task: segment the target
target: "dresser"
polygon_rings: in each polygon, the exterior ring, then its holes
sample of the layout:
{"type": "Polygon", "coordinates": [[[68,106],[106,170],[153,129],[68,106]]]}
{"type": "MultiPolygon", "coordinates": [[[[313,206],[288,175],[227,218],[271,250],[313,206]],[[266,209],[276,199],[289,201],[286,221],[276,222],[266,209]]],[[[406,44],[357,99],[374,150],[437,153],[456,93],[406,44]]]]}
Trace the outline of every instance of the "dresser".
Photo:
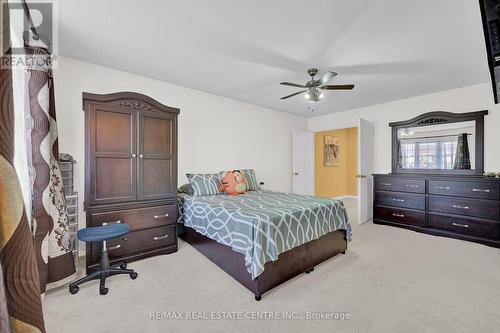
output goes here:
{"type": "Polygon", "coordinates": [[[476,242],[495,247],[500,247],[500,183],[498,179],[479,176],[455,175],[415,175],[393,174],[376,174],[374,178],[374,206],[373,217],[374,223],[392,225],[430,234],[456,238],[476,242]]]}
{"type": "MultiPolygon", "coordinates": [[[[177,252],[177,120],[179,109],[166,106],[145,95],[129,92],[102,95],[83,93],[83,108],[85,112],[85,195],[86,226],[90,227],[116,223],[127,223],[131,232],[125,236],[107,243],[109,259],[112,264],[121,261],[127,262],[155,255],[177,252]]],[[[101,243],[87,243],[86,254],[87,274],[99,266],[101,243]]]]}

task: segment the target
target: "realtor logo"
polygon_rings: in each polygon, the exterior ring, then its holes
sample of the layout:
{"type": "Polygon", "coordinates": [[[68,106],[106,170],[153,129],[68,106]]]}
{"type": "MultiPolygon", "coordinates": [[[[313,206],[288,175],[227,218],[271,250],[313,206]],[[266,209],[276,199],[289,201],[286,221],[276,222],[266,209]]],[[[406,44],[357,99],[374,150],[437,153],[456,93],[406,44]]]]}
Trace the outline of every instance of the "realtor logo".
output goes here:
{"type": "Polygon", "coordinates": [[[54,1],[45,1],[41,1],[24,3],[20,1],[11,1],[3,3],[2,13],[4,22],[10,21],[10,29],[2,29],[2,36],[3,42],[10,40],[11,44],[11,58],[9,63],[2,62],[2,67],[13,67],[17,65],[25,65],[34,60],[30,56],[34,50],[46,50],[51,56],[46,58],[45,65],[53,67],[54,61],[56,59],[58,42],[57,25],[55,20],[56,14],[56,6],[54,1]]]}

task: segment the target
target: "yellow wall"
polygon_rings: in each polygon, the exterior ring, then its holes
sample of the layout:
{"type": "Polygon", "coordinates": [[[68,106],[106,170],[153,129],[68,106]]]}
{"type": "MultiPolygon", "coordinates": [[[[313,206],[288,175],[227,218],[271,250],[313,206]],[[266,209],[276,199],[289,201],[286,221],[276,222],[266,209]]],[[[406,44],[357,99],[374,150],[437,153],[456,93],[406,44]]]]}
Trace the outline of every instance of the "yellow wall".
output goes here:
{"type": "Polygon", "coordinates": [[[315,133],[315,195],[323,197],[336,197],[346,195],[357,195],[357,181],[356,177],[358,164],[357,160],[358,156],[358,145],[357,128],[342,129],[315,133]],[[340,155],[339,166],[324,167],[324,135],[330,135],[338,138],[340,155]]]}

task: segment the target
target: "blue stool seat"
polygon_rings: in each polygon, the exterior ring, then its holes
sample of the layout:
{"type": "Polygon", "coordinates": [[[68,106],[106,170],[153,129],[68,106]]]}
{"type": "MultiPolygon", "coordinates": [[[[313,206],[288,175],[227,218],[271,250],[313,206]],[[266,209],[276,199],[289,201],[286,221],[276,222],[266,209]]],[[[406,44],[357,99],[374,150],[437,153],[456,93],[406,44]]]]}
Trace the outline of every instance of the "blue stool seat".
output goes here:
{"type": "Polygon", "coordinates": [[[103,241],[118,238],[129,233],[129,228],[127,224],[111,224],[106,226],[93,227],[85,228],[78,231],[77,236],[79,240],[86,242],[92,242],[103,241]]]}

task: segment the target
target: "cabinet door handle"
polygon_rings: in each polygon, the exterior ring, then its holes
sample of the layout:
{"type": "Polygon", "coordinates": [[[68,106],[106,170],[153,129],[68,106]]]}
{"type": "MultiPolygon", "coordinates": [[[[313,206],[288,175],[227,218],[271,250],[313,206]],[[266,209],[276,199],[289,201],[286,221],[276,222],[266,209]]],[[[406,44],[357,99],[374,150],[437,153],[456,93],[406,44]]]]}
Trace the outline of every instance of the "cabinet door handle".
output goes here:
{"type": "Polygon", "coordinates": [[[473,188],[472,191],[475,192],[481,192],[488,193],[492,190],[488,189],[481,189],[473,188]]]}
{"type": "Polygon", "coordinates": [[[393,184],[389,183],[385,183],[384,182],[380,183],[380,185],[385,186],[390,186],[393,184]]]}
{"type": "Polygon", "coordinates": [[[468,210],[470,208],[467,206],[453,205],[451,206],[454,208],[460,209],[464,209],[468,210]]]}
{"type": "Polygon", "coordinates": [[[392,213],[393,216],[398,217],[404,218],[406,216],[402,214],[392,213]]]}
{"type": "Polygon", "coordinates": [[[137,155],[134,153],[130,156],[133,158],[136,158],[137,155]]]}
{"type": "Polygon", "coordinates": [[[452,225],[455,226],[465,228],[469,228],[469,225],[465,224],[462,224],[453,222],[452,225]]]}
{"type": "Polygon", "coordinates": [[[452,188],[448,186],[435,186],[436,189],[441,190],[449,190],[452,188]]]}
{"type": "Polygon", "coordinates": [[[161,240],[168,238],[168,234],[167,234],[163,236],[157,236],[153,237],[153,239],[154,241],[161,240]]]}
{"type": "Polygon", "coordinates": [[[418,185],[406,184],[407,187],[413,188],[417,188],[420,186],[418,185]]]}
{"type": "Polygon", "coordinates": [[[117,249],[118,249],[122,246],[119,244],[118,245],[109,247],[107,248],[108,250],[109,251],[117,249]]]}
{"type": "Polygon", "coordinates": [[[393,201],[400,202],[404,202],[405,200],[404,199],[392,198],[393,201]]]}
{"type": "Polygon", "coordinates": [[[154,219],[158,219],[166,217],[170,216],[169,215],[167,212],[166,214],[160,215],[154,215],[154,219]]]}
{"type": "Polygon", "coordinates": [[[141,154],[140,153],[139,158],[143,159],[145,157],[143,156],[145,155],[141,154]]]}
{"type": "Polygon", "coordinates": [[[116,223],[114,224],[119,224],[123,222],[121,220],[117,220],[113,222],[104,222],[103,221],[102,226],[105,226],[111,223],[111,224],[116,223]]]}

